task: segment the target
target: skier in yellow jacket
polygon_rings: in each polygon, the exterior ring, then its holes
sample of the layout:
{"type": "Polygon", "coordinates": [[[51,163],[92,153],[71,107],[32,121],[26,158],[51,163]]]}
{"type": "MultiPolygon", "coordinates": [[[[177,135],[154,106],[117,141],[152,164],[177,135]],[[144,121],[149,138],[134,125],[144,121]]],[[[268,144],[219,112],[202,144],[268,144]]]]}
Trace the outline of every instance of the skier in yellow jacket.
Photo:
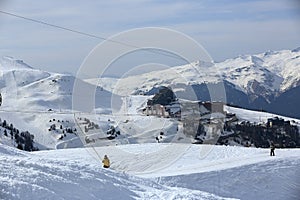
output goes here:
{"type": "Polygon", "coordinates": [[[109,168],[110,166],[110,161],[108,157],[106,156],[108,155],[105,155],[103,160],[102,161],[104,169],[105,168],[109,168]]]}

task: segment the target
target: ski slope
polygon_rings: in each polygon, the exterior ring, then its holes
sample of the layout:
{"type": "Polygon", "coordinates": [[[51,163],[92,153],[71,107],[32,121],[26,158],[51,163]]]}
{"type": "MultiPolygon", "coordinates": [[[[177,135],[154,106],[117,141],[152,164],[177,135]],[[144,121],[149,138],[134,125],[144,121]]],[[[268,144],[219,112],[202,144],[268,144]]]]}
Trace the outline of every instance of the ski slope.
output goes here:
{"type": "Polygon", "coordinates": [[[226,112],[231,113],[235,113],[237,116],[239,120],[246,120],[252,122],[260,123],[262,122],[266,123],[269,118],[279,117],[287,121],[290,121],[295,124],[300,125],[300,121],[299,119],[287,117],[276,114],[274,114],[266,112],[256,111],[239,108],[237,108],[229,106],[225,106],[224,109],[226,112]]]}
{"type": "Polygon", "coordinates": [[[182,144],[153,144],[122,145],[114,147],[107,147],[68,149],[45,151],[30,153],[20,151],[0,144],[0,179],[1,183],[0,194],[0,199],[224,199],[228,198],[241,199],[298,199],[300,184],[297,175],[299,175],[300,155],[300,149],[275,149],[276,157],[269,157],[269,149],[262,149],[238,147],[182,144]],[[111,161],[111,169],[102,169],[100,160],[106,153],[111,161]]]}
{"type": "Polygon", "coordinates": [[[227,199],[206,192],[184,188],[164,186],[152,180],[135,177],[130,175],[112,170],[102,168],[98,161],[92,157],[85,149],[76,149],[47,151],[35,153],[28,153],[19,151],[0,144],[0,168],[1,166],[0,179],[1,183],[0,190],[0,199],[60,199],[126,199],[200,199],[227,199]]]}

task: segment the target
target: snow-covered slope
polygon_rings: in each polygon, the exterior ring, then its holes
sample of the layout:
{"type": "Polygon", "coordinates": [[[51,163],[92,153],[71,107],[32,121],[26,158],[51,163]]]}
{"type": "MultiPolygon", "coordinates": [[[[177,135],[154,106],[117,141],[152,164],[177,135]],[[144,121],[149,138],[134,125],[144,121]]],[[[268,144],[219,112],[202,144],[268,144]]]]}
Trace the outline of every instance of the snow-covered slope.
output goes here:
{"type": "Polygon", "coordinates": [[[11,200],[24,199],[22,200],[33,199],[121,199],[210,199],[227,199],[205,192],[176,187],[168,187],[150,180],[139,178],[115,171],[102,169],[98,161],[92,158],[85,149],[69,150],[59,150],[32,154],[21,152],[0,144],[0,165],[1,169],[0,176],[1,185],[0,195],[0,199],[11,200]]]}
{"type": "MultiPolygon", "coordinates": [[[[55,110],[72,110],[73,87],[75,80],[75,76],[53,73],[30,69],[19,69],[17,70],[10,70],[2,71],[0,86],[1,92],[3,98],[2,109],[10,109],[14,108],[16,110],[46,111],[50,109],[55,110]]],[[[104,90],[96,89],[95,94],[97,96],[101,96],[102,101],[97,101],[95,106],[98,108],[100,107],[107,110],[110,109],[110,101],[111,93],[104,90]]],[[[87,89],[93,90],[94,86],[78,80],[79,84],[84,84],[87,89]]],[[[84,97],[78,96],[78,98],[84,101],[84,97]]]]}
{"type": "Polygon", "coordinates": [[[267,68],[267,69],[280,76],[284,79],[279,88],[280,90],[281,91],[285,91],[288,89],[299,85],[300,77],[299,67],[300,65],[300,48],[298,48],[293,50],[273,51],[269,51],[265,53],[261,54],[257,56],[264,60],[264,64],[267,68]]]}
{"type": "MultiPolygon", "coordinates": [[[[34,69],[20,61],[10,58],[4,57],[1,62],[0,88],[3,101],[0,110],[0,118],[9,122],[21,130],[27,130],[34,135],[34,140],[40,149],[51,149],[62,148],[83,147],[82,140],[87,136],[93,135],[94,139],[98,138],[99,132],[103,133],[105,139],[108,137],[106,133],[111,126],[117,127],[121,134],[118,144],[125,143],[155,142],[155,137],[162,131],[165,131],[167,141],[171,135],[176,135],[177,122],[167,119],[160,119],[152,116],[143,116],[138,112],[147,101],[148,97],[139,96],[135,97],[128,97],[123,103],[118,95],[113,95],[109,92],[103,89],[87,83],[80,80],[76,80],[74,76],[41,71],[34,69]],[[72,109],[72,100],[76,99],[84,104],[88,97],[79,93],[73,94],[74,81],[83,86],[87,90],[94,92],[95,97],[95,111],[97,115],[93,113],[82,113],[72,109]],[[91,130],[87,133],[82,131],[87,124],[78,118],[84,119],[85,118],[100,126],[100,129],[91,130]],[[68,134],[66,129],[79,130],[73,133],[68,134]]],[[[0,143],[3,143],[7,139],[0,131],[0,143]]],[[[112,142],[106,141],[101,145],[105,145],[112,142]]]]}
{"type": "MultiPolygon", "coordinates": [[[[107,91],[97,88],[70,75],[55,73],[34,69],[22,61],[9,57],[3,57],[0,61],[0,92],[2,96],[2,103],[0,111],[0,118],[13,124],[21,130],[27,130],[35,136],[35,141],[41,149],[55,148],[58,143],[63,142],[59,139],[64,135],[63,141],[68,140],[73,140],[75,135],[67,135],[61,131],[56,130],[48,131],[49,127],[55,123],[50,120],[67,121],[71,123],[57,124],[65,126],[62,128],[75,128],[74,118],[72,108],[72,101],[75,97],[79,101],[85,102],[87,97],[83,95],[78,94],[74,97],[73,92],[74,82],[76,81],[87,89],[94,92],[97,100],[95,104],[98,113],[111,113],[111,93],[107,91]]],[[[115,94],[114,98],[119,98],[115,94]]],[[[77,142],[79,146],[83,144],[77,142]]]]}
{"type": "Polygon", "coordinates": [[[194,63],[162,70],[146,73],[139,75],[126,77],[121,79],[103,77],[105,78],[101,79],[87,79],[86,81],[92,84],[97,84],[107,90],[112,92],[116,94],[123,95],[138,94],[140,91],[144,93],[150,90],[154,87],[181,85],[179,84],[190,85],[205,82],[218,82],[223,79],[221,79],[220,74],[215,71],[212,66],[212,63],[198,62],[194,62],[194,63]]]}
{"type": "Polygon", "coordinates": [[[22,152],[0,144],[0,179],[1,183],[0,198],[5,199],[226,199],[223,197],[243,199],[297,199],[299,184],[298,174],[299,176],[300,151],[296,149],[275,150],[276,156],[270,158],[268,149],[260,149],[237,147],[200,145],[152,144],[141,144],[137,145],[128,145],[116,147],[105,147],[90,149],[69,149],[28,153],[22,152]],[[111,161],[111,169],[102,169],[100,161],[104,154],[108,155],[111,161]]]}
{"type": "Polygon", "coordinates": [[[227,106],[225,106],[224,109],[226,112],[231,113],[235,113],[238,119],[242,121],[243,120],[245,120],[256,123],[262,123],[262,122],[266,123],[268,119],[272,118],[277,117],[281,118],[287,121],[290,121],[294,123],[300,127],[300,120],[298,119],[282,116],[270,113],[257,111],[249,110],[227,106]]]}
{"type": "Polygon", "coordinates": [[[15,70],[24,69],[32,69],[32,67],[31,67],[25,63],[21,60],[17,60],[12,57],[6,56],[5,56],[0,59],[0,70],[3,71],[15,70]]]}

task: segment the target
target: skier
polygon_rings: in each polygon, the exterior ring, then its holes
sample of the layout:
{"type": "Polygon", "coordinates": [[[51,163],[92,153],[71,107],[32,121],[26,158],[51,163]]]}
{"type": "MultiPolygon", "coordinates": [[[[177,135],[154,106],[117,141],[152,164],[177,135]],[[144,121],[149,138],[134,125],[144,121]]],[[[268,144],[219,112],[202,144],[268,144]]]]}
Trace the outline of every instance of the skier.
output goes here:
{"type": "Polygon", "coordinates": [[[273,140],[270,145],[271,150],[270,151],[270,156],[275,156],[274,150],[275,152],[275,146],[273,142],[273,140]]]}
{"type": "Polygon", "coordinates": [[[109,168],[110,166],[110,161],[108,157],[106,156],[108,155],[105,155],[103,160],[102,161],[104,169],[105,168],[109,168]]]}

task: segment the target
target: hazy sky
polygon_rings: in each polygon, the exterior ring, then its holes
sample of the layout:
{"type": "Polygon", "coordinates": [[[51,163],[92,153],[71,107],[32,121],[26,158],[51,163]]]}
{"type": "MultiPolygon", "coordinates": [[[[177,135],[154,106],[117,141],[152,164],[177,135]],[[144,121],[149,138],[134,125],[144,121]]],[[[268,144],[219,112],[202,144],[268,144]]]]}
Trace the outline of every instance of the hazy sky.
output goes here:
{"type": "MultiPolygon", "coordinates": [[[[300,46],[300,3],[296,0],[187,0],[125,0],[113,1],[91,0],[67,0],[54,1],[48,0],[0,0],[0,10],[16,14],[103,37],[109,37],[120,32],[133,28],[152,27],[167,27],[185,33],[203,45],[215,61],[220,61],[243,54],[250,54],[259,53],[269,50],[294,49],[300,46]]],[[[23,60],[33,67],[51,71],[76,73],[83,60],[88,54],[101,40],[58,29],[5,15],[0,12],[0,56],[8,55],[23,60]]]]}

